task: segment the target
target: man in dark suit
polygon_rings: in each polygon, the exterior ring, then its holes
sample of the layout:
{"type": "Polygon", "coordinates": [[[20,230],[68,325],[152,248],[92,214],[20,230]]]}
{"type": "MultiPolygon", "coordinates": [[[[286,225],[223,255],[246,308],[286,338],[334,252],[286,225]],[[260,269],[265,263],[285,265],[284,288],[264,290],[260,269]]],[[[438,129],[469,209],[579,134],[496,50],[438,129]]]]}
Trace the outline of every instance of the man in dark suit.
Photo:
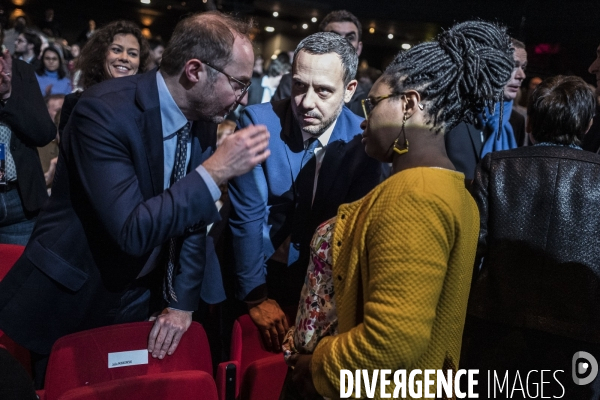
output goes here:
{"type": "MultiPolygon", "coordinates": [[[[326,15],[319,25],[320,32],[333,32],[347,39],[355,49],[358,57],[361,54],[363,45],[362,40],[362,25],[355,15],[345,10],[335,10],[326,15]]],[[[361,101],[366,98],[370,90],[370,86],[365,84],[358,83],[353,95],[350,100],[346,102],[346,106],[357,115],[363,117],[363,111],[361,101]]],[[[273,101],[290,98],[292,90],[292,78],[291,74],[285,74],[282,78],[276,91],[273,97],[273,101]]]]}
{"type": "Polygon", "coordinates": [[[148,349],[154,357],[161,358],[175,350],[180,339],[191,323],[191,314],[198,304],[205,268],[205,226],[219,218],[215,202],[221,194],[217,186],[233,176],[245,173],[268,156],[268,133],[264,127],[249,127],[227,137],[215,152],[216,126],[232,108],[243,102],[252,72],[253,50],[247,35],[250,28],[247,24],[216,12],[193,15],[179,22],[165,51],[160,70],[104,82],[85,91],[75,108],[64,131],[52,196],[41,214],[31,239],[23,255],[0,284],[0,328],[16,341],[37,353],[48,354],[54,341],[61,336],[84,329],[115,323],[147,319],[151,310],[149,304],[153,289],[162,286],[167,306],[158,317],[150,335],[148,349]]]}
{"type": "Polygon", "coordinates": [[[379,182],[381,164],[367,156],[361,143],[361,119],[343,105],[353,96],[357,83],[354,78],[358,61],[356,53],[347,40],[337,34],[321,32],[311,35],[302,41],[296,49],[292,73],[293,79],[292,98],[272,103],[266,103],[246,108],[239,121],[241,128],[257,123],[264,123],[272,134],[269,146],[271,157],[247,174],[234,179],[230,184],[229,192],[233,208],[230,220],[234,241],[233,249],[238,280],[238,297],[249,305],[250,315],[261,331],[267,345],[278,349],[287,324],[280,306],[297,306],[309,258],[309,243],[315,229],[319,224],[336,215],[338,205],[360,199],[379,182]]]}
{"type": "Polygon", "coordinates": [[[50,143],[56,135],[56,128],[49,116],[37,82],[33,68],[25,62],[11,58],[6,51],[0,59],[0,141],[5,147],[6,184],[0,184],[0,243],[26,245],[32,232],[40,209],[48,198],[44,176],[37,149],[50,143]]]}

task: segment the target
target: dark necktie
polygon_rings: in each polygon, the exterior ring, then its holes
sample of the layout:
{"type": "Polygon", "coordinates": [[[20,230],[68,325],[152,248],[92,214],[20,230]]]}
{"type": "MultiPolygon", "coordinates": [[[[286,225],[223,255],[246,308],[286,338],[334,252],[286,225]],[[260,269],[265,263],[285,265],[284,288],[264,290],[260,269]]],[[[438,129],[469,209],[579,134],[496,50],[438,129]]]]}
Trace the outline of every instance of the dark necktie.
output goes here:
{"type": "MultiPolygon", "coordinates": [[[[190,123],[189,122],[177,132],[177,142],[173,169],[171,177],[170,184],[172,185],[185,176],[187,149],[189,139],[190,127],[190,123]]],[[[173,287],[173,278],[176,261],[177,238],[170,238],[168,244],[168,256],[167,271],[163,285],[163,297],[168,303],[170,299],[177,300],[173,287]]]]}
{"type": "Polygon", "coordinates": [[[297,245],[305,246],[304,240],[309,222],[313,196],[315,175],[316,171],[316,158],[314,152],[320,142],[315,138],[310,138],[307,145],[302,158],[300,171],[296,179],[295,185],[296,189],[296,206],[294,215],[291,240],[293,248],[289,248],[288,264],[291,264],[298,260],[300,248],[297,245]]]}

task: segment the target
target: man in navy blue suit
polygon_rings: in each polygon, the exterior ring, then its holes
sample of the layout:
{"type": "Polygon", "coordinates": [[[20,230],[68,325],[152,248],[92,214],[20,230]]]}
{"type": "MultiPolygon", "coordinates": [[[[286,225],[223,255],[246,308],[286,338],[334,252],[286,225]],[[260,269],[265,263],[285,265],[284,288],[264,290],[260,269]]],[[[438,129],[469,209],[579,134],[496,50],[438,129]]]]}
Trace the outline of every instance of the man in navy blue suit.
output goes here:
{"type": "Polygon", "coordinates": [[[149,307],[152,289],[164,286],[166,305],[151,331],[148,347],[153,356],[161,358],[174,352],[181,337],[191,323],[191,314],[198,306],[205,269],[206,225],[220,218],[214,202],[220,197],[219,185],[234,176],[245,173],[268,157],[268,132],[264,126],[252,126],[228,136],[215,151],[216,126],[232,108],[244,103],[253,68],[253,50],[247,35],[250,29],[248,24],[216,12],[190,16],[178,24],[164,53],[160,70],[104,82],[87,89],[75,107],[63,135],[52,196],[42,212],[25,252],[0,284],[0,328],[16,341],[38,354],[48,354],[54,341],[61,336],[84,329],[115,323],[147,319],[152,311],[149,307]],[[166,278],[165,265],[174,266],[166,278]]]}
{"type": "Polygon", "coordinates": [[[335,215],[340,204],[354,201],[364,196],[379,182],[380,164],[367,156],[361,143],[361,119],[344,106],[352,97],[358,83],[354,78],[358,62],[356,51],[344,37],[330,32],[320,32],[305,38],[298,46],[295,52],[292,75],[292,98],[245,108],[239,121],[239,127],[244,128],[258,123],[266,125],[271,135],[269,146],[271,157],[248,173],[231,180],[229,193],[232,204],[232,214],[230,220],[234,243],[233,250],[238,281],[238,297],[247,303],[250,315],[260,330],[267,346],[278,349],[288,324],[281,308],[297,306],[309,259],[309,243],[316,226],[335,215]]]}

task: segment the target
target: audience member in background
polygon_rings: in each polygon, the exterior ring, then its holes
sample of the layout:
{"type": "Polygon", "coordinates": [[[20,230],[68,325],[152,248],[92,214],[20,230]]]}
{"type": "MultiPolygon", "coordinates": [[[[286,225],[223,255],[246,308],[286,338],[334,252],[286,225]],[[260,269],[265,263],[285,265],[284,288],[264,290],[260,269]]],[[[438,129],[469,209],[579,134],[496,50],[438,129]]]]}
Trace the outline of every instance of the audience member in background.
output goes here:
{"type": "Polygon", "coordinates": [[[164,51],[164,43],[159,39],[149,39],[148,42],[150,49],[150,60],[148,68],[149,69],[155,68],[160,66],[160,62],[164,51]]]}
{"type": "Polygon", "coordinates": [[[40,23],[40,28],[44,34],[50,37],[56,38],[61,37],[60,27],[59,23],[55,19],[55,14],[53,9],[50,8],[45,11],[45,17],[41,24],[40,23]]]}
{"type": "MultiPolygon", "coordinates": [[[[295,342],[302,347],[304,339],[320,334],[310,326],[333,320],[319,311],[333,301],[338,333],[320,338],[313,355],[297,354],[291,356],[291,379],[304,394],[314,392],[330,398],[338,398],[340,391],[340,373],[342,369],[368,371],[370,376],[377,370],[406,370],[406,376],[416,377],[413,389],[428,383],[421,372],[427,370],[454,377],[458,366],[463,329],[477,242],[479,218],[476,204],[464,186],[464,175],[456,170],[446,155],[443,134],[461,120],[471,120],[487,106],[502,100],[502,92],[512,70],[512,51],[508,35],[495,25],[479,21],[471,21],[456,25],[440,35],[437,40],[420,44],[400,53],[375,84],[364,101],[366,118],[363,124],[363,143],[368,154],[382,162],[393,162],[393,174],[359,201],[340,206],[336,218],[323,223],[313,237],[314,276],[307,275],[306,284],[327,296],[309,295],[300,299],[297,326],[301,333],[295,342]]],[[[351,397],[360,397],[351,385],[351,397]]],[[[390,382],[388,398],[396,385],[390,382]]]]}
{"type": "Polygon", "coordinates": [[[258,77],[262,77],[264,73],[264,60],[262,56],[258,54],[255,58],[253,69],[253,78],[258,77]]]}
{"type": "Polygon", "coordinates": [[[23,16],[18,16],[14,21],[12,29],[6,29],[5,36],[3,42],[4,46],[9,50],[10,54],[15,54],[15,43],[18,36],[22,33],[26,31],[27,27],[27,19],[23,16]]]}
{"type": "MultiPolygon", "coordinates": [[[[324,17],[319,26],[320,32],[333,32],[347,39],[354,48],[359,57],[362,50],[362,25],[356,16],[348,11],[344,10],[337,10],[331,12],[324,17]]],[[[346,104],[349,109],[359,116],[364,116],[361,104],[361,100],[365,98],[371,87],[363,83],[359,83],[352,97],[346,104]]],[[[276,92],[271,100],[275,101],[291,97],[292,87],[292,78],[291,74],[285,74],[282,78],[276,92]]]]}
{"type": "MultiPolygon", "coordinates": [[[[472,191],[480,211],[480,230],[476,266],[483,257],[481,269],[477,270],[469,303],[465,347],[467,354],[463,368],[476,368],[485,377],[490,369],[504,377],[507,370],[512,378],[518,370],[524,377],[531,370],[567,370],[544,383],[544,395],[550,397],[582,400],[599,398],[596,384],[580,386],[572,381],[570,366],[575,353],[584,350],[600,360],[600,235],[600,219],[590,217],[600,206],[600,156],[582,150],[578,145],[590,126],[595,108],[594,93],[580,77],[558,76],[543,81],[533,92],[529,108],[527,129],[534,145],[503,152],[489,153],[478,166],[472,191]]],[[[480,395],[486,392],[485,386],[480,386],[480,395]]],[[[523,398],[515,394],[511,398],[523,398]]]]}
{"type": "Polygon", "coordinates": [[[252,77],[252,84],[248,91],[248,105],[258,104],[262,103],[269,102],[274,94],[278,86],[283,75],[289,73],[291,70],[291,65],[275,59],[270,62],[265,75],[261,77],[252,77]]]}
{"type": "Polygon", "coordinates": [[[26,31],[18,35],[15,41],[15,50],[14,54],[15,58],[22,60],[33,66],[35,71],[41,63],[39,56],[41,49],[42,42],[38,34],[30,31],[26,31]]]}
{"type": "Polygon", "coordinates": [[[232,206],[230,224],[233,234],[233,247],[238,287],[237,297],[245,302],[251,318],[258,327],[268,348],[278,351],[287,327],[286,317],[281,307],[295,310],[303,283],[310,252],[309,243],[315,228],[323,221],[335,215],[340,204],[360,199],[378,183],[381,171],[380,163],[367,156],[360,142],[361,119],[343,105],[351,98],[357,85],[355,77],[358,60],[357,53],[347,40],[333,33],[319,32],[304,38],[296,49],[293,65],[293,77],[292,98],[246,107],[237,125],[242,128],[256,124],[265,124],[271,135],[269,146],[271,156],[247,174],[231,180],[229,190],[232,206]]]}
{"type": "Polygon", "coordinates": [[[88,27],[81,32],[77,40],[78,44],[79,43],[85,44],[93,35],[96,31],[96,24],[95,20],[91,19],[88,22],[88,27]]]}
{"type": "Polygon", "coordinates": [[[42,53],[42,62],[36,71],[36,76],[43,96],[56,95],[65,95],[70,94],[72,90],[71,81],[67,74],[60,52],[54,47],[47,47],[42,53]]]}
{"type": "Polygon", "coordinates": [[[8,184],[0,186],[0,242],[23,245],[27,244],[37,218],[39,211],[47,199],[44,176],[37,150],[37,147],[45,146],[56,137],[56,129],[49,116],[32,67],[21,60],[12,59],[7,51],[0,59],[0,143],[5,143],[6,159],[6,177],[8,184]]]}
{"type": "Polygon", "coordinates": [[[595,93],[597,102],[593,124],[583,141],[582,148],[585,150],[597,153],[600,152],[600,103],[598,103],[598,99],[600,99],[600,46],[597,47],[596,54],[596,58],[589,67],[588,72],[596,76],[596,89],[595,93]]]}
{"type": "Polygon", "coordinates": [[[515,50],[513,55],[514,59],[514,67],[511,77],[504,90],[504,98],[503,107],[496,106],[494,110],[490,110],[486,109],[485,134],[486,138],[482,149],[481,158],[491,151],[506,150],[518,147],[524,143],[526,138],[525,131],[525,118],[520,114],[513,110],[514,101],[525,77],[525,71],[527,64],[527,54],[524,43],[512,38],[512,44],[515,50]]]}
{"type": "Polygon", "coordinates": [[[45,98],[47,109],[52,121],[54,121],[57,128],[56,138],[47,145],[43,147],[38,147],[38,151],[44,174],[47,188],[50,189],[53,180],[58,154],[59,137],[58,132],[58,122],[60,117],[60,113],[65,97],[64,95],[50,95],[45,98]]]}
{"type": "Polygon", "coordinates": [[[513,110],[512,106],[525,75],[524,71],[527,63],[527,56],[523,43],[511,38],[514,50],[513,54],[514,66],[511,77],[504,90],[503,109],[500,104],[496,104],[494,113],[490,115],[489,110],[486,108],[487,122],[484,122],[482,118],[478,118],[470,123],[463,121],[445,135],[446,150],[448,156],[457,170],[465,174],[465,183],[469,188],[474,176],[476,167],[481,159],[487,152],[518,147],[518,143],[515,137],[515,132],[524,141],[524,119],[520,114],[513,110]],[[503,121],[499,134],[498,127],[502,109],[503,121]]]}
{"type": "MultiPolygon", "coordinates": [[[[132,75],[145,72],[149,57],[149,47],[138,26],[131,22],[122,20],[113,22],[99,29],[83,47],[77,63],[77,69],[81,72],[78,84],[84,90],[98,83],[108,79],[132,75]]],[[[81,95],[80,91],[66,96],[61,113],[61,118],[59,126],[59,132],[61,135],[67,123],[73,108],[81,95]]]]}

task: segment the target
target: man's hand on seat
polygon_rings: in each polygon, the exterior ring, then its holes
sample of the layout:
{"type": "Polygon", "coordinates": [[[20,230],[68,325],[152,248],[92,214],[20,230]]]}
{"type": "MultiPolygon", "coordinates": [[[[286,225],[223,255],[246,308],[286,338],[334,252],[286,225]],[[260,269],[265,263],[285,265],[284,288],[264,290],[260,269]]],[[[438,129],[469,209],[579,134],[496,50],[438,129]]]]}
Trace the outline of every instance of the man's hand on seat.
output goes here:
{"type": "Polygon", "coordinates": [[[266,299],[265,301],[249,307],[249,315],[262,334],[265,347],[269,350],[279,352],[285,335],[289,328],[286,316],[276,301],[271,299],[266,299]]]}
{"type": "Polygon", "coordinates": [[[174,353],[180,341],[182,336],[187,330],[191,324],[192,320],[192,312],[173,309],[171,308],[165,308],[159,316],[155,318],[155,323],[150,333],[148,343],[148,351],[152,353],[152,357],[156,358],[163,359],[166,354],[171,355],[174,353]]]}

